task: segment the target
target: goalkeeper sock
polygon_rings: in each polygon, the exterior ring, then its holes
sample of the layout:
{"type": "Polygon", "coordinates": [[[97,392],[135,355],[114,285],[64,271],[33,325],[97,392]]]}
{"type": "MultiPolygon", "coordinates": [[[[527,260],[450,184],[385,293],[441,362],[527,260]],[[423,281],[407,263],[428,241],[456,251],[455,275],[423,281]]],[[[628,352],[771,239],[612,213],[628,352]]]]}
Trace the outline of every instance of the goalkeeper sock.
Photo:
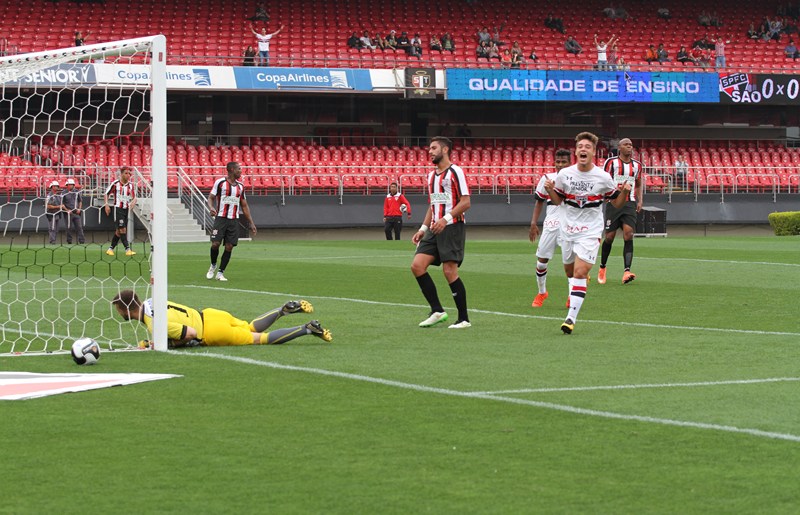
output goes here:
{"type": "Polygon", "coordinates": [[[432,312],[445,312],[440,302],[435,284],[428,272],[416,278],[420,288],[424,296],[429,303],[432,312]]]}
{"type": "Polygon", "coordinates": [[[278,307],[264,314],[250,322],[250,331],[262,333],[267,329],[279,318],[283,316],[282,307],[278,307]]]}
{"type": "Polygon", "coordinates": [[[567,318],[571,319],[573,322],[577,321],[578,315],[585,297],[587,288],[587,279],[580,279],[572,278],[572,287],[570,295],[570,305],[567,318]]]}
{"type": "Polygon", "coordinates": [[[216,266],[218,258],[219,252],[219,247],[211,247],[210,254],[211,265],[216,266]]]}
{"type": "Polygon", "coordinates": [[[625,271],[630,271],[631,265],[632,265],[634,241],[632,240],[625,240],[624,243],[623,258],[624,256],[624,267],[625,271]]]}
{"type": "Polygon", "coordinates": [[[546,285],[547,273],[548,267],[548,263],[543,263],[537,260],[536,269],[536,275],[538,290],[538,294],[543,294],[547,292],[546,285]]]}
{"type": "Polygon", "coordinates": [[[231,258],[231,256],[232,252],[225,250],[222,254],[219,270],[220,273],[224,272],[231,258]]]}
{"type": "Polygon", "coordinates": [[[270,345],[282,344],[301,336],[308,334],[310,333],[304,325],[295,327],[279,329],[266,333],[261,333],[260,344],[272,344],[270,345]]]}

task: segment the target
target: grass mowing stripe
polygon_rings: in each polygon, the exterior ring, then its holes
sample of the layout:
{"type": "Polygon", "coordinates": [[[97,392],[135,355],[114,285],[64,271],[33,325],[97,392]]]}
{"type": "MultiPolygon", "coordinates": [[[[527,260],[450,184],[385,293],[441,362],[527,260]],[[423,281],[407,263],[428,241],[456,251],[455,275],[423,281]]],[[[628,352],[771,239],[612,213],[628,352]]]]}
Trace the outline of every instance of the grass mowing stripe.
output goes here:
{"type": "Polygon", "coordinates": [[[600,386],[572,387],[537,388],[475,392],[472,393],[492,395],[515,393],[537,393],[581,391],[613,390],[626,389],[663,388],[686,387],[713,386],[724,385],[740,385],[779,382],[793,382],[800,381],[800,377],[786,377],[784,378],[750,379],[740,380],[716,381],[678,383],[644,384],[610,385],[600,386]]]}
{"type": "MultiPolygon", "coordinates": [[[[656,324],[637,322],[602,320],[580,319],[581,324],[588,323],[662,329],[717,332],[737,334],[746,334],[770,336],[800,336],[800,333],[792,332],[764,331],[740,329],[691,326],[684,326],[664,324],[656,324]]],[[[291,298],[302,298],[324,300],[331,300],[366,304],[399,307],[406,307],[418,309],[429,309],[429,306],[414,304],[399,303],[342,297],[311,295],[301,295],[292,293],[259,291],[235,288],[225,288],[226,291],[274,296],[281,296],[291,298]]],[[[562,321],[564,318],[485,310],[469,308],[470,312],[501,316],[539,320],[551,320],[562,321]]],[[[212,286],[192,285],[172,285],[173,288],[182,287],[197,289],[206,289],[217,290],[218,288],[212,286]]]]}
{"type": "Polygon", "coordinates": [[[307,373],[370,383],[422,392],[460,397],[480,399],[516,404],[588,416],[689,428],[744,434],[764,438],[796,442],[800,443],[800,435],[773,432],[750,428],[652,417],[625,414],[581,408],[572,406],[482,393],[467,392],[415,384],[355,374],[309,367],[303,367],[209,352],[194,352],[166,351],[174,355],[211,358],[283,370],[307,373]]]}

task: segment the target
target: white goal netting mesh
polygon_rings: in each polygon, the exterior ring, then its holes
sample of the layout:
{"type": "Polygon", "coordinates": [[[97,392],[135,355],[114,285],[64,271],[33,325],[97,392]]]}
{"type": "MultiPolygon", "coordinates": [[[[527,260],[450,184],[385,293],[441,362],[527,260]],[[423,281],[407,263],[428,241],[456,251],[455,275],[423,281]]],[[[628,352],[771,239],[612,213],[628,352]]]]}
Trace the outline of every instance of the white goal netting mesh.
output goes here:
{"type": "Polygon", "coordinates": [[[149,224],[150,214],[134,207],[130,212],[128,230],[130,256],[121,241],[111,256],[107,252],[115,231],[114,221],[103,210],[104,194],[122,167],[130,167],[137,197],[150,197],[151,134],[150,81],[152,39],[145,38],[0,58],[0,290],[0,355],[68,350],[75,338],[94,337],[106,350],[135,347],[137,341],[149,338],[142,324],[122,323],[109,301],[122,289],[134,289],[143,299],[151,295],[151,276],[149,224]]]}

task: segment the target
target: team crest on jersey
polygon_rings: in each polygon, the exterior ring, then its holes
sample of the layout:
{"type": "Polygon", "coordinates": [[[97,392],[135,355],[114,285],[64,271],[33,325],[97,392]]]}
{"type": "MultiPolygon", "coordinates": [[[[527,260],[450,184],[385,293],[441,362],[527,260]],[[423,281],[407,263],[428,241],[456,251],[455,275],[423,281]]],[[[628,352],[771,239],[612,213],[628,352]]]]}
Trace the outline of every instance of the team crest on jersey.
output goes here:
{"type": "Polygon", "coordinates": [[[218,230],[217,229],[213,229],[211,234],[213,235],[211,236],[216,236],[218,234],[218,230]]]}

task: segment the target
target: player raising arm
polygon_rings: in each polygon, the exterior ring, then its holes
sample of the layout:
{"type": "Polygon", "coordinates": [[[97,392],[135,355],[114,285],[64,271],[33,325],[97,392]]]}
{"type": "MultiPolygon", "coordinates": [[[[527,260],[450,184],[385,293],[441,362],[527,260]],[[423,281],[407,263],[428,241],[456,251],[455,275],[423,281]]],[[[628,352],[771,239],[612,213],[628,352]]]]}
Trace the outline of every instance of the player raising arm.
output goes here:
{"type": "Polygon", "coordinates": [[[586,294],[587,278],[596,259],[603,230],[603,203],[607,200],[611,200],[613,205],[619,208],[626,201],[630,188],[630,183],[624,183],[618,188],[612,177],[594,164],[598,136],[588,132],[582,132],[577,135],[575,152],[577,163],[561,170],[557,175],[555,181],[546,181],[545,187],[554,205],[564,204],[560,225],[561,235],[562,259],[568,274],[571,268],[573,278],[569,301],[568,314],[560,329],[566,334],[571,334],[586,294]]]}

